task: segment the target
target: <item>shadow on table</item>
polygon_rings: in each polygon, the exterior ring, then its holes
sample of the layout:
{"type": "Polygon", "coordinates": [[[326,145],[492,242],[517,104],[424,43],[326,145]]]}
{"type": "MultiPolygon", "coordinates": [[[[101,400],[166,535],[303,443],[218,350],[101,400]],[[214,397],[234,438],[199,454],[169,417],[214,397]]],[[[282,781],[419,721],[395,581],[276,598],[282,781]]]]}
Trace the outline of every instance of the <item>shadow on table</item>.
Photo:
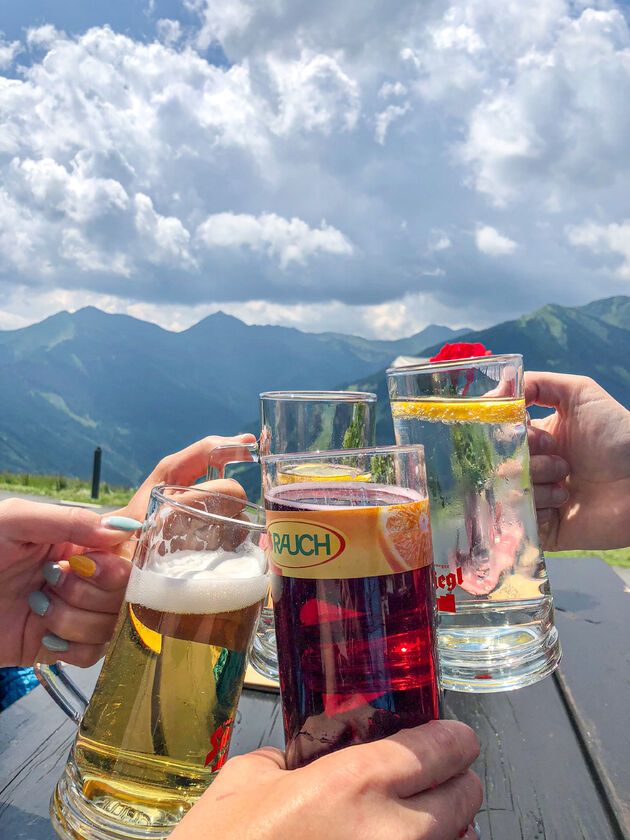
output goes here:
{"type": "Polygon", "coordinates": [[[3,836],[12,840],[49,840],[57,836],[47,818],[27,812],[9,804],[0,810],[2,817],[2,826],[3,836]]]}

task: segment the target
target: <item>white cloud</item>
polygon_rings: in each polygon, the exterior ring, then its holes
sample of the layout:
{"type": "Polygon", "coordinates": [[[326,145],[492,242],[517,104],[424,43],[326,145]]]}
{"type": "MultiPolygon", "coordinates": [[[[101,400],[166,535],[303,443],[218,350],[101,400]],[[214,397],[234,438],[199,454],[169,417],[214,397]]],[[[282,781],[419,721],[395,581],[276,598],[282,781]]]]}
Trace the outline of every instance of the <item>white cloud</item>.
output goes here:
{"type": "Polygon", "coordinates": [[[429,251],[443,251],[451,247],[452,243],[450,238],[444,231],[437,229],[430,231],[428,246],[429,251]]]}
{"type": "Polygon", "coordinates": [[[181,24],[178,20],[166,19],[158,19],[156,26],[157,35],[162,42],[168,46],[174,46],[183,36],[181,24]]]}
{"type": "Polygon", "coordinates": [[[475,233],[475,240],[478,250],[491,256],[511,255],[519,246],[516,242],[501,234],[493,227],[486,225],[479,225],[475,233]]]}
{"type": "Polygon", "coordinates": [[[333,128],[335,120],[339,119],[341,128],[352,129],[356,123],[359,111],[358,86],[342,69],[334,57],[305,50],[297,60],[284,60],[274,55],[268,57],[267,66],[278,97],[278,113],[273,122],[273,129],[282,135],[297,131],[319,130],[328,135],[333,128]]]}
{"type": "Polygon", "coordinates": [[[514,55],[499,77],[488,87],[471,112],[467,137],[460,150],[461,158],[472,170],[472,184],[499,206],[540,196],[555,210],[571,206],[587,190],[603,190],[626,177],[630,166],[627,150],[627,138],[630,125],[630,35],[625,17],[617,10],[600,11],[587,8],[577,20],[561,14],[539,43],[514,55]]]}
{"type": "Polygon", "coordinates": [[[406,95],[407,91],[407,87],[401,82],[399,81],[394,83],[388,82],[383,84],[378,93],[378,97],[383,98],[398,97],[406,95]]]}
{"type": "Polygon", "coordinates": [[[380,145],[384,145],[387,131],[389,127],[393,122],[406,114],[410,109],[409,102],[401,106],[390,105],[382,112],[378,113],[376,116],[375,139],[380,145]]]}
{"type": "Polygon", "coordinates": [[[209,307],[249,307],[247,317],[281,318],[306,328],[331,322],[346,330],[375,331],[378,306],[392,329],[417,328],[418,316],[476,324],[527,311],[551,299],[572,303],[627,290],[624,221],[617,231],[600,220],[626,219],[630,168],[630,32],[621,8],[611,0],[505,0],[427,0],[397,4],[293,0],[186,0],[181,17],[172,3],[161,20],[156,2],[142,18],[155,24],[155,38],[130,26],[123,35],[104,25],[76,34],[71,19],[35,26],[25,3],[22,43],[0,41],[0,67],[10,61],[0,83],[0,317],[28,318],[18,299],[41,300],[38,313],[68,295],[170,316],[181,321],[209,307]],[[584,227],[584,206],[603,229],[578,248],[566,232],[584,227]],[[609,288],[602,290],[600,264],[606,265],[609,288]]]}
{"type": "Polygon", "coordinates": [[[323,222],[319,229],[312,229],[300,219],[295,218],[288,220],[273,214],[264,213],[257,217],[247,214],[222,213],[211,216],[200,225],[197,231],[197,237],[209,248],[238,248],[246,247],[274,258],[278,259],[281,268],[285,269],[293,262],[304,266],[308,258],[318,253],[325,253],[350,256],[353,252],[353,246],[342,233],[323,222]]]}
{"type": "Polygon", "coordinates": [[[630,218],[620,223],[612,223],[604,225],[590,221],[577,226],[568,226],[567,231],[567,236],[571,245],[588,249],[594,254],[605,255],[613,255],[622,259],[615,272],[624,279],[630,279],[630,218]]]}
{"type": "Polygon", "coordinates": [[[22,51],[22,44],[18,41],[8,42],[2,38],[2,32],[0,32],[0,71],[9,68],[17,55],[22,51]]]}

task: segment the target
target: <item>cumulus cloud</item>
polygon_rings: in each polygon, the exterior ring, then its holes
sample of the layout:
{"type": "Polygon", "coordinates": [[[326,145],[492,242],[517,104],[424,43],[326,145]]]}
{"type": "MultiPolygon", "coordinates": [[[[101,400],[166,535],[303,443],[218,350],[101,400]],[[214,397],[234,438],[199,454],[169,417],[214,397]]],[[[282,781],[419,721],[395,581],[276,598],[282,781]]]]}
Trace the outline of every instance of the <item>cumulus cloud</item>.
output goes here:
{"type": "Polygon", "coordinates": [[[410,107],[409,102],[401,106],[394,105],[390,105],[383,111],[376,115],[376,119],[375,136],[376,140],[379,144],[384,145],[387,131],[391,123],[403,116],[409,111],[410,107]]]}
{"type": "Polygon", "coordinates": [[[621,223],[612,223],[604,225],[589,221],[581,225],[568,227],[567,232],[568,239],[572,245],[590,250],[594,254],[607,256],[614,255],[618,264],[615,270],[619,277],[630,279],[630,219],[626,219],[621,223]]]}
{"type": "Polygon", "coordinates": [[[486,225],[479,225],[476,230],[475,237],[476,246],[480,252],[493,256],[510,255],[518,248],[518,244],[514,241],[498,232],[494,227],[486,225]]]}
{"type": "Polygon", "coordinates": [[[290,220],[284,219],[274,214],[262,214],[257,218],[248,214],[221,213],[211,216],[201,224],[197,230],[197,237],[209,248],[237,248],[247,247],[254,251],[261,252],[278,259],[281,268],[286,269],[292,261],[304,266],[310,256],[319,252],[341,255],[351,255],[353,251],[351,243],[338,231],[323,222],[319,229],[312,229],[300,219],[294,218],[290,220]]]}
{"type": "Polygon", "coordinates": [[[77,307],[83,298],[125,311],[181,312],[180,321],[219,306],[276,322],[322,325],[327,317],[351,331],[416,330],[448,312],[453,323],[478,325],[531,309],[551,299],[579,302],[627,290],[625,222],[601,222],[626,218],[630,161],[626,149],[630,126],[630,30],[622,9],[612,0],[533,0],[529,4],[480,0],[374,3],[292,0],[183,0],[160,18],[157,2],[145,9],[155,33],[118,32],[104,24],[85,31],[29,21],[26,8],[22,39],[0,42],[0,314],[27,317],[17,303],[25,289],[51,307],[66,293],[77,307]],[[610,288],[601,289],[601,265],[620,268],[606,274],[610,288]],[[597,222],[584,222],[584,206],[592,207],[597,222]]]}

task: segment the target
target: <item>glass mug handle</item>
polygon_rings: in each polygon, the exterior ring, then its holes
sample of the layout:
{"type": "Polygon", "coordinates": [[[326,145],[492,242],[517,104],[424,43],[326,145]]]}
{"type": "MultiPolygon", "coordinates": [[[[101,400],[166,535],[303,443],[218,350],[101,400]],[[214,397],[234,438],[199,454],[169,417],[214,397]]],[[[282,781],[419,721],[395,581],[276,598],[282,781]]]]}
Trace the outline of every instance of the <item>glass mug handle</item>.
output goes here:
{"type": "MultiPolygon", "coordinates": [[[[252,667],[263,677],[273,682],[277,682],[279,677],[273,608],[268,600],[263,607],[257,630],[250,653],[249,660],[252,667]]],[[[238,463],[260,463],[260,446],[259,442],[249,444],[226,444],[216,447],[212,453],[213,458],[223,450],[233,450],[242,457],[231,457],[226,460],[218,459],[221,465],[218,467],[208,464],[207,479],[223,478],[226,465],[238,463]]]]}
{"type": "Polygon", "coordinates": [[[211,456],[212,460],[217,460],[216,456],[223,450],[231,450],[244,457],[235,457],[220,461],[220,466],[215,466],[209,463],[206,476],[207,480],[214,480],[224,477],[225,468],[230,464],[243,463],[259,463],[260,459],[259,448],[259,442],[249,443],[238,443],[224,444],[214,448],[211,456]]]}
{"type": "Polygon", "coordinates": [[[37,662],[34,666],[34,672],[39,682],[62,710],[77,724],[81,721],[89,702],[82,692],[66,672],[60,662],[53,665],[45,665],[37,662]]]}

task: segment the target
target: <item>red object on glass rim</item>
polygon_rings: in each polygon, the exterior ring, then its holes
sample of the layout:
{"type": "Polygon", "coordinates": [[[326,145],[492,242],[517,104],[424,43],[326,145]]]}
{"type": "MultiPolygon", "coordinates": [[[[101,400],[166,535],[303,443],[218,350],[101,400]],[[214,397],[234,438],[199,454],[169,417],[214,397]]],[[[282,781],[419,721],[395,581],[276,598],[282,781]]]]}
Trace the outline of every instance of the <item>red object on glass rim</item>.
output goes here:
{"type": "Polygon", "coordinates": [[[482,343],[478,342],[471,343],[461,342],[445,343],[436,356],[430,358],[430,362],[449,361],[454,360],[480,357],[492,355],[491,351],[486,349],[482,343]]]}

